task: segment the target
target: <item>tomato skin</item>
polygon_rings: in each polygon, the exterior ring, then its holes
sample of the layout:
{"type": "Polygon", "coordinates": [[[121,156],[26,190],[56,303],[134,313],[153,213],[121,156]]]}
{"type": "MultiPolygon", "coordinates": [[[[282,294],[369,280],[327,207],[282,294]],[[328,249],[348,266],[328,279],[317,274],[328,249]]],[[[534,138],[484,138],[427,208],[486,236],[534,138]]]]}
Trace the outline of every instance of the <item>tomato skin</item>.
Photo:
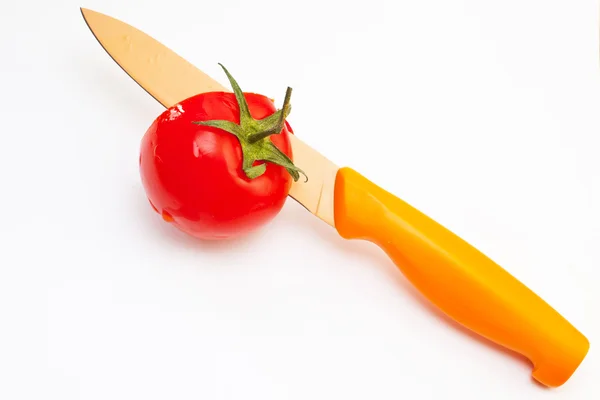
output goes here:
{"type": "MultiPolygon", "coordinates": [[[[283,166],[267,162],[265,174],[250,180],[242,169],[242,150],[238,139],[235,135],[214,127],[196,125],[192,121],[226,120],[239,124],[239,108],[234,94],[226,92],[210,92],[191,97],[167,109],[154,120],[141,141],[140,158],[140,171],[142,183],[152,207],[168,221],[181,230],[198,238],[210,240],[231,238],[249,233],[273,219],[282,209],[292,184],[292,178],[283,166]]],[[[244,93],[250,113],[254,119],[262,119],[277,111],[273,101],[259,94],[244,93]]],[[[275,145],[292,160],[292,151],[288,135],[292,133],[287,121],[282,133],[269,136],[275,145]]]]}

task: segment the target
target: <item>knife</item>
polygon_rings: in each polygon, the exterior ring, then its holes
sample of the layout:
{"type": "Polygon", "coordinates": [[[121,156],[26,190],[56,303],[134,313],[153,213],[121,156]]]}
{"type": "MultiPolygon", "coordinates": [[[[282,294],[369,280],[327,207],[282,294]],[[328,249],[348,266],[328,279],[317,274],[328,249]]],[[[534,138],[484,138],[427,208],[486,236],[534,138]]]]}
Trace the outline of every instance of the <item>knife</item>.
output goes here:
{"type": "MultiPolygon", "coordinates": [[[[294,135],[290,135],[294,163],[310,177],[307,182],[300,180],[292,185],[289,195],[313,214],[334,228],[342,238],[367,240],[380,247],[421,294],[455,321],[484,337],[529,359],[533,365],[532,377],[547,387],[560,387],[571,377],[585,357],[589,349],[588,339],[547,303],[509,273],[479,251],[456,235],[404,201],[373,183],[356,171],[348,167],[339,167],[294,135]]],[[[88,26],[102,47],[126,73],[162,105],[168,108],[187,98],[204,92],[229,90],[153,38],[126,23],[98,12],[82,8],[81,12],[88,26]]]]}

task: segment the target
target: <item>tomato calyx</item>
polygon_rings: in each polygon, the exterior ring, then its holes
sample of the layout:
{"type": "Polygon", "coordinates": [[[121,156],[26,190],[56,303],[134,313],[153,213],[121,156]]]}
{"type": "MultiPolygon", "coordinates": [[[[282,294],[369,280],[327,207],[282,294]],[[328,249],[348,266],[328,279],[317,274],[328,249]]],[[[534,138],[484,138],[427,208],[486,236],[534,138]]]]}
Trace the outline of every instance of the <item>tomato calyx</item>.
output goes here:
{"type": "Polygon", "coordinates": [[[296,182],[302,173],[308,181],[306,174],[293,164],[292,160],[271,142],[270,135],[279,134],[283,131],[285,124],[285,119],[289,114],[291,110],[290,100],[292,91],[291,87],[287,88],[282,108],[265,118],[258,120],[251,117],[246,99],[239,85],[224,66],[219,63],[227,76],[232,87],[239,107],[239,124],[226,120],[193,121],[194,124],[218,128],[234,135],[238,138],[242,151],[243,158],[242,168],[248,179],[254,179],[264,174],[266,170],[266,163],[254,165],[258,161],[269,162],[284,167],[296,182]]]}

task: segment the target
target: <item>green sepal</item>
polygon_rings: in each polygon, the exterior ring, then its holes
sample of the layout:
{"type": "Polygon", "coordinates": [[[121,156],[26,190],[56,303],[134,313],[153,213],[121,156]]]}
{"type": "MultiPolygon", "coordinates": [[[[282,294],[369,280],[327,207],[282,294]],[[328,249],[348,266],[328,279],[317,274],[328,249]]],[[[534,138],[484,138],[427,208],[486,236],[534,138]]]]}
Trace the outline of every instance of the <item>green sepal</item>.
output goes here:
{"type": "Polygon", "coordinates": [[[255,179],[266,172],[266,164],[252,165],[257,161],[269,162],[284,167],[296,182],[301,174],[308,178],[303,171],[295,166],[289,157],[273,144],[269,136],[275,134],[280,134],[285,126],[285,120],[291,111],[290,101],[292,90],[288,86],[282,108],[265,118],[258,120],[251,116],[246,99],[239,85],[223,65],[219,64],[226,74],[234,92],[239,107],[240,119],[240,124],[225,120],[193,121],[193,124],[214,127],[223,130],[236,136],[242,148],[243,161],[241,166],[248,179],[255,179]]]}
{"type": "Polygon", "coordinates": [[[240,125],[238,125],[233,122],[226,120],[211,120],[209,121],[194,121],[193,123],[197,125],[201,125],[215,127],[226,131],[234,135],[239,138],[243,137],[243,132],[240,125]]]}

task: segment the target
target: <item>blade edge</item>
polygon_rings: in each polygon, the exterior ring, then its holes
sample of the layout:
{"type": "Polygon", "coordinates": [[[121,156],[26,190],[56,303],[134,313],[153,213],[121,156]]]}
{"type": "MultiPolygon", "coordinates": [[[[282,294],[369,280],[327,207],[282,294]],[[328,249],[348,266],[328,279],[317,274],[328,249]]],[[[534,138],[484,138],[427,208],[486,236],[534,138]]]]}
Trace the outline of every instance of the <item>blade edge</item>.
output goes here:
{"type": "Polygon", "coordinates": [[[113,18],[109,16],[86,8],[80,7],[80,11],[85,22],[88,28],[100,46],[113,61],[141,88],[149,95],[162,105],[168,109],[169,105],[164,104],[155,96],[149,91],[130,74],[115,58],[107,49],[102,42],[92,27],[86,16],[86,12],[87,14],[94,13],[99,14],[107,18],[113,18]]]}

